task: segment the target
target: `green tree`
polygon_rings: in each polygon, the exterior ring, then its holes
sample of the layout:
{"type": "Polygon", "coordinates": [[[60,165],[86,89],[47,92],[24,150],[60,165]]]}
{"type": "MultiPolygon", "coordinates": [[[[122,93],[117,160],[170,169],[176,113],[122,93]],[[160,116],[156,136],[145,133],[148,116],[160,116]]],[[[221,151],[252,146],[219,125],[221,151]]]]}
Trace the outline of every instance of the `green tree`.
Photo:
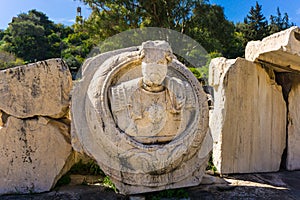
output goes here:
{"type": "Polygon", "coordinates": [[[241,46],[238,39],[235,34],[235,29],[234,24],[226,19],[223,8],[217,5],[211,5],[206,2],[202,2],[198,3],[193,11],[193,16],[192,16],[187,29],[189,30],[188,35],[195,39],[209,52],[219,52],[224,56],[230,58],[234,57],[240,54],[240,49],[237,53],[236,46],[241,46]]]}
{"type": "Polygon", "coordinates": [[[9,29],[10,29],[11,37],[12,50],[17,56],[22,58],[27,61],[41,60],[45,58],[46,53],[47,49],[47,39],[45,36],[45,31],[43,27],[39,25],[37,25],[30,21],[20,21],[20,22],[16,20],[11,23],[9,29]]]}
{"type": "Polygon", "coordinates": [[[5,69],[19,65],[25,64],[24,63],[24,61],[22,59],[18,58],[14,55],[10,53],[4,51],[0,51],[0,70],[5,69]]]}
{"type": "Polygon", "coordinates": [[[262,12],[262,6],[258,4],[258,2],[257,1],[255,7],[252,6],[249,12],[244,21],[244,25],[241,30],[243,32],[244,36],[246,39],[246,41],[256,40],[260,40],[268,35],[268,23],[262,12]]]}
{"type": "Polygon", "coordinates": [[[5,34],[4,31],[5,30],[1,30],[0,28],[0,42],[3,38],[5,34]]]}
{"type": "Polygon", "coordinates": [[[86,31],[88,31],[92,38],[94,38],[95,42],[98,42],[123,31],[136,28],[145,27],[161,27],[179,31],[180,32],[185,33],[187,29],[187,25],[193,14],[193,10],[199,2],[204,2],[201,0],[174,0],[170,1],[160,0],[154,0],[152,1],[144,0],[81,0],[90,6],[93,11],[89,18],[83,23],[86,31]]]}
{"type": "Polygon", "coordinates": [[[10,58],[10,61],[0,60],[2,68],[13,66],[15,64],[20,64],[24,59],[26,63],[58,57],[65,59],[72,72],[77,71],[86,56],[90,51],[92,47],[88,33],[82,29],[81,25],[76,23],[71,27],[65,26],[61,24],[56,24],[49,20],[45,14],[35,10],[32,10],[27,13],[20,14],[16,17],[14,17],[6,30],[0,32],[1,39],[0,42],[0,50],[2,50],[2,58],[4,59],[10,58]],[[11,61],[14,55],[20,58],[15,62],[11,61]]]}
{"type": "Polygon", "coordinates": [[[279,8],[277,8],[277,15],[271,15],[270,18],[270,25],[265,18],[262,13],[262,6],[260,5],[256,2],[256,6],[251,8],[243,23],[238,23],[235,25],[236,31],[236,39],[240,42],[236,43],[238,44],[242,43],[244,45],[237,45],[235,49],[238,53],[239,49],[245,49],[247,43],[252,40],[260,40],[267,36],[271,35],[272,34],[286,29],[289,28],[295,24],[289,21],[288,13],[284,13],[283,17],[282,15],[279,8]]]}
{"type": "Polygon", "coordinates": [[[8,28],[4,31],[4,35],[0,44],[0,49],[14,54],[27,62],[31,62],[61,56],[60,52],[61,50],[60,46],[62,37],[66,37],[71,32],[69,28],[65,28],[62,24],[57,25],[52,22],[48,18],[44,13],[34,10],[31,10],[27,13],[23,13],[13,18],[8,28]]]}
{"type": "Polygon", "coordinates": [[[279,7],[277,7],[277,16],[271,15],[270,18],[269,30],[269,34],[272,34],[286,29],[289,28],[295,24],[289,22],[289,18],[287,13],[284,13],[283,17],[280,11],[279,7]]]}
{"type": "Polygon", "coordinates": [[[85,32],[75,32],[73,33],[68,35],[68,37],[64,38],[62,42],[63,49],[61,53],[63,54],[61,55],[64,59],[69,67],[74,78],[79,68],[88,54],[91,50],[93,46],[93,45],[90,39],[89,40],[89,35],[85,32]]]}
{"type": "MultiPolygon", "coordinates": [[[[223,8],[217,5],[210,5],[208,0],[174,0],[170,1],[162,0],[152,0],[154,1],[143,0],[81,0],[90,6],[93,11],[89,18],[84,21],[80,29],[89,34],[91,43],[96,44],[112,36],[129,29],[148,27],[160,27],[175,30],[188,35],[201,44],[208,52],[212,52],[231,58],[244,54],[242,49],[243,41],[240,34],[236,33],[234,24],[226,19],[223,8]]],[[[204,76],[205,70],[198,73],[199,76],[204,76]]],[[[199,60],[199,54],[191,51],[189,55],[194,53],[199,60]]]]}
{"type": "Polygon", "coordinates": [[[143,20],[146,26],[161,27],[176,30],[182,33],[186,33],[187,24],[192,16],[193,15],[193,11],[199,3],[207,2],[207,0],[171,0],[173,1],[159,0],[152,1],[144,0],[140,0],[139,2],[142,9],[143,16],[143,20]]]}

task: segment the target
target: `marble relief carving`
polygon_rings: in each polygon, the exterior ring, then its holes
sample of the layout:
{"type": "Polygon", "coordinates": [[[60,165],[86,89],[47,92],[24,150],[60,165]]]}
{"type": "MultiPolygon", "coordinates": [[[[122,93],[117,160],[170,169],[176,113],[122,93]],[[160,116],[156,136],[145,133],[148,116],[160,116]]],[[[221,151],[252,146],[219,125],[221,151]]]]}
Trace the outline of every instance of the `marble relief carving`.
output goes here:
{"type": "Polygon", "coordinates": [[[83,78],[75,87],[72,98],[72,143],[75,150],[83,152],[94,158],[105,173],[109,175],[121,193],[130,194],[197,185],[201,182],[212,145],[212,140],[208,127],[208,106],[206,96],[198,81],[188,69],[176,59],[169,44],[164,41],[147,41],[140,46],[126,49],[122,49],[97,56],[85,62],[83,70],[83,78]]]}
{"type": "Polygon", "coordinates": [[[115,86],[111,87],[111,96],[110,94],[111,109],[115,120],[121,130],[139,142],[146,144],[166,142],[170,141],[185,129],[192,114],[195,114],[195,98],[191,87],[188,82],[179,79],[175,77],[171,77],[167,76],[168,63],[172,62],[171,49],[164,47],[165,43],[161,43],[147,42],[142,47],[142,77],[121,83],[115,86]]]}

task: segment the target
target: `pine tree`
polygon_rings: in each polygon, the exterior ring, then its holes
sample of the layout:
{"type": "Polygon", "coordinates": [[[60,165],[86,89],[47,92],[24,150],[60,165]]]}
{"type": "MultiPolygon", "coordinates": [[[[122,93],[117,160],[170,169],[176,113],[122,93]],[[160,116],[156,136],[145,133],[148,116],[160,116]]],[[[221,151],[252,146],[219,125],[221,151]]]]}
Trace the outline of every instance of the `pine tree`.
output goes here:
{"type": "Polygon", "coordinates": [[[262,6],[258,4],[258,2],[257,1],[255,7],[252,6],[247,16],[244,21],[245,25],[244,35],[247,40],[247,41],[256,40],[260,40],[268,35],[268,23],[265,17],[263,16],[262,11],[262,6]]]}
{"type": "Polygon", "coordinates": [[[272,34],[286,29],[289,28],[295,24],[289,22],[289,18],[287,13],[284,13],[284,16],[282,17],[279,7],[277,7],[277,16],[275,16],[271,15],[270,17],[269,34],[272,34]]]}

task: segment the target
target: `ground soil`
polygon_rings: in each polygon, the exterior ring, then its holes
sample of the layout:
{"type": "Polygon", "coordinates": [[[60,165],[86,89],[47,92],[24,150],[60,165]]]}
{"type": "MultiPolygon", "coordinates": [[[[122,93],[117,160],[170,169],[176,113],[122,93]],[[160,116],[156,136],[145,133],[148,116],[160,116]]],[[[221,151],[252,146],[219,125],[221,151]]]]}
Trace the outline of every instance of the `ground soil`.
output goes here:
{"type": "Polygon", "coordinates": [[[246,199],[250,200],[255,199],[266,199],[295,200],[300,199],[300,171],[289,172],[287,171],[282,171],[275,173],[245,174],[240,175],[216,176],[207,175],[205,183],[195,187],[180,189],[172,193],[172,191],[164,191],[145,194],[131,195],[122,195],[117,193],[113,190],[106,187],[93,184],[89,185],[79,185],[73,182],[71,184],[54,188],[52,191],[40,194],[18,195],[10,195],[0,196],[0,200],[11,200],[15,199],[22,200],[84,200],[113,200],[117,199],[121,200],[125,199],[140,200],[155,199],[153,200],[162,199],[168,200],[179,199],[201,200],[238,199],[246,199]]]}

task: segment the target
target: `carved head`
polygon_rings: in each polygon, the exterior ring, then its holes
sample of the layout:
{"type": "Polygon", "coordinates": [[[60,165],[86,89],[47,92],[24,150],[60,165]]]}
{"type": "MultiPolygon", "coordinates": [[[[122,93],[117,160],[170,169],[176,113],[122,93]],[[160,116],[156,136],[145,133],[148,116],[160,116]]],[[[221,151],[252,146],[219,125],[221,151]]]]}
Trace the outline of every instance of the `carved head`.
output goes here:
{"type": "Polygon", "coordinates": [[[161,85],[165,78],[167,73],[168,63],[172,61],[172,51],[170,46],[167,42],[163,41],[147,41],[142,44],[142,48],[141,52],[142,56],[142,66],[143,82],[150,87],[154,85],[154,86],[161,85]]]}

